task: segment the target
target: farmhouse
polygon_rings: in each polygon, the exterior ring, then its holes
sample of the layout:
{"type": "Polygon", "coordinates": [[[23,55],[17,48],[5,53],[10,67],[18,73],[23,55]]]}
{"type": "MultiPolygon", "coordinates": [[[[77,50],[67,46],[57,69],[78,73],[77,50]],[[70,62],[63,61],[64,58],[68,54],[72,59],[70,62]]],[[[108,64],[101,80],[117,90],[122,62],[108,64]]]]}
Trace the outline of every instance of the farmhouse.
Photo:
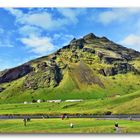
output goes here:
{"type": "Polygon", "coordinates": [[[39,99],[38,98],[37,103],[41,103],[43,101],[39,99]]]}
{"type": "Polygon", "coordinates": [[[60,100],[47,100],[47,102],[51,102],[58,103],[62,101],[60,100]]]}
{"type": "Polygon", "coordinates": [[[24,101],[24,104],[28,104],[28,102],[26,101],[24,101]]]}
{"type": "Polygon", "coordinates": [[[84,100],[82,99],[76,99],[72,100],[65,100],[65,102],[80,102],[84,100]]]}

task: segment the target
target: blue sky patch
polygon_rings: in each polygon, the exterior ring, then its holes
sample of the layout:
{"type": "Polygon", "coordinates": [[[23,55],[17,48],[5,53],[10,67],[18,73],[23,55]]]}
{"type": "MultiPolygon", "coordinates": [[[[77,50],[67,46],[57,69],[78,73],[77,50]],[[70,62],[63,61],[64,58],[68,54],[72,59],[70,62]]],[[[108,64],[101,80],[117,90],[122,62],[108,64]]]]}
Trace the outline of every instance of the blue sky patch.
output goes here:
{"type": "Polygon", "coordinates": [[[98,36],[106,36],[111,40],[120,44],[124,45],[125,47],[132,48],[136,50],[140,51],[140,8],[112,8],[114,9],[108,8],[0,8],[0,61],[1,65],[0,70],[16,66],[35,58],[42,56],[47,55],[55,51],[65,45],[69,43],[74,37],[79,38],[86,34],[92,32],[98,36]]]}

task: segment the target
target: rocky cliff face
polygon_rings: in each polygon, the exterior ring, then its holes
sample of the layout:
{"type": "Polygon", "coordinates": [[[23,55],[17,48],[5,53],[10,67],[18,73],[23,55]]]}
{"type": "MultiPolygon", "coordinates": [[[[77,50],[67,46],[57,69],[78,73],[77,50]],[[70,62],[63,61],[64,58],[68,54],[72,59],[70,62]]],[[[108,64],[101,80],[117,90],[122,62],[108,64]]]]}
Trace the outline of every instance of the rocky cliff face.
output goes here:
{"type": "Polygon", "coordinates": [[[139,74],[139,72],[136,68],[135,70],[135,67],[127,63],[116,63],[116,65],[115,63],[113,67],[105,68],[106,69],[101,69],[100,68],[99,73],[105,76],[113,76],[117,74],[125,74],[129,72],[133,72],[135,74],[139,74]]]}
{"type": "Polygon", "coordinates": [[[48,61],[48,65],[46,62],[43,62],[38,64],[36,69],[30,73],[29,73],[24,82],[24,86],[25,88],[34,89],[34,90],[38,88],[45,87],[54,87],[58,85],[62,78],[62,75],[60,69],[56,63],[54,62],[56,61],[48,61]]]}
{"type": "Polygon", "coordinates": [[[10,82],[17,79],[22,77],[26,75],[32,71],[34,69],[29,65],[25,64],[23,65],[22,65],[18,67],[10,69],[0,72],[0,83],[10,82]]]}

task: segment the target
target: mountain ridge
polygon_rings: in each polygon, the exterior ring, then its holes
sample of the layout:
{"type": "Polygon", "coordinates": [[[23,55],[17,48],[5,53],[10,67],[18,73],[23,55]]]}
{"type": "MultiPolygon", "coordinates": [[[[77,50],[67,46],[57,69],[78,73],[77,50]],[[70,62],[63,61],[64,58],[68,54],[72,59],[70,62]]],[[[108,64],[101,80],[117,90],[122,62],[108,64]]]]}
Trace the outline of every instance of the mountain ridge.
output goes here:
{"type": "MultiPolygon", "coordinates": [[[[80,93],[80,98],[85,96],[86,91],[92,99],[97,92],[98,94],[97,88],[100,92],[98,96],[108,96],[107,91],[109,90],[109,86],[108,81],[110,84],[111,78],[115,78],[114,79],[113,83],[117,77],[121,76],[126,78],[125,76],[130,74],[132,78],[136,76],[139,77],[140,73],[140,68],[139,64],[140,60],[140,52],[122,46],[117,44],[105,37],[98,37],[92,33],[90,33],[77,40],[76,38],[71,40],[69,44],[63,47],[57,51],[47,56],[44,56],[30,61],[14,68],[8,69],[0,72],[0,99],[9,101],[14,99],[15,94],[20,97],[20,95],[17,95],[17,92],[25,95],[28,94],[27,96],[31,98],[27,100],[32,100],[35,98],[32,94],[36,93],[38,97],[42,98],[40,90],[44,90],[45,95],[42,94],[43,98],[47,98],[49,93],[49,97],[52,93],[56,94],[57,90],[60,89],[62,94],[64,88],[67,92],[70,98],[74,98],[73,94],[70,96],[69,94],[73,93],[77,94],[80,93]],[[65,87],[69,86],[67,88],[61,87],[61,84],[66,80],[65,87]],[[72,84],[74,89],[68,93],[69,88],[71,89],[72,84]],[[65,79],[66,75],[68,79],[65,79]],[[71,83],[68,82],[71,81],[71,83]],[[84,89],[87,88],[87,90],[84,89]]],[[[59,98],[59,94],[53,96],[48,98],[53,98],[59,98]]],[[[132,91],[139,89],[137,85],[132,91]]],[[[118,89],[116,94],[120,94],[118,89]]],[[[135,82],[139,82],[138,78],[135,82]]],[[[89,98],[87,94],[85,98],[89,98]]],[[[117,80],[118,84],[120,79],[117,80]]],[[[113,92],[108,94],[114,94],[113,92]]],[[[122,87],[123,90],[123,84],[122,87]]]]}

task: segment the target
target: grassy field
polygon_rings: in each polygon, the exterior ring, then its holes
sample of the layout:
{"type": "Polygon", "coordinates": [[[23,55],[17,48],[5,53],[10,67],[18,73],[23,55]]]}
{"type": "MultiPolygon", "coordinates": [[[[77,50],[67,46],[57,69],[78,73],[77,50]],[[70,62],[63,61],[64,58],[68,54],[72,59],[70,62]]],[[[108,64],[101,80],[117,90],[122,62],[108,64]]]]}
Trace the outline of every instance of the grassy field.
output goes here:
{"type": "MultiPolygon", "coordinates": [[[[0,133],[116,133],[115,129],[114,128],[114,124],[116,120],[104,120],[86,119],[69,119],[65,120],[57,119],[46,119],[42,120],[36,119],[32,119],[31,121],[27,123],[27,126],[24,126],[23,121],[24,120],[0,120],[0,133]],[[74,123],[74,127],[72,128],[70,128],[70,123],[74,123]]],[[[120,133],[139,133],[140,131],[140,122],[136,121],[122,120],[117,120],[117,121],[119,124],[120,133]]]]}
{"type": "Polygon", "coordinates": [[[0,104],[0,114],[44,114],[59,115],[63,113],[74,114],[105,114],[109,111],[113,113],[111,114],[140,114],[140,91],[138,91],[136,92],[118,97],[111,97],[104,99],[97,99],[85,100],[81,102],[68,102],[52,103],[48,103],[46,102],[42,103],[24,104],[0,104]]]}

